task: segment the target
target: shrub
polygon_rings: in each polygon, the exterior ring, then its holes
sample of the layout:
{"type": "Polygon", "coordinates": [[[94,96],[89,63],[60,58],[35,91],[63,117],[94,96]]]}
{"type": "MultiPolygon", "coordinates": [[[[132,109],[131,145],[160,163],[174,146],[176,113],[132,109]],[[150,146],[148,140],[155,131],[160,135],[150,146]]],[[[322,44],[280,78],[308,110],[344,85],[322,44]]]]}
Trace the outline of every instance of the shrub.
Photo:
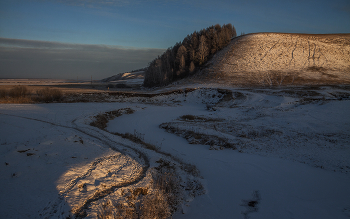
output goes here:
{"type": "Polygon", "coordinates": [[[162,191],[156,190],[154,193],[146,196],[142,203],[141,212],[141,218],[153,218],[162,219],[169,218],[171,215],[169,207],[166,196],[162,191]]]}
{"type": "Polygon", "coordinates": [[[37,91],[38,101],[51,102],[56,101],[60,101],[63,97],[63,93],[58,89],[51,89],[47,87],[47,88],[42,89],[37,91]]]}
{"type": "MultiPolygon", "coordinates": [[[[147,218],[162,219],[169,218],[171,215],[169,207],[167,202],[166,195],[162,191],[158,190],[154,190],[151,194],[145,194],[145,195],[141,193],[136,195],[131,194],[124,197],[124,201],[120,201],[116,203],[112,200],[108,200],[108,201],[100,205],[98,210],[97,217],[99,219],[112,219],[110,218],[119,219],[149,219],[147,218]]],[[[136,190],[130,192],[135,193],[136,190]]]]}
{"type": "Polygon", "coordinates": [[[17,98],[26,97],[28,94],[29,93],[27,87],[19,85],[20,86],[16,86],[9,91],[9,96],[13,98],[17,98]]]}
{"type": "Polygon", "coordinates": [[[6,90],[2,89],[0,89],[0,98],[6,98],[7,94],[6,90]]]}
{"type": "Polygon", "coordinates": [[[185,121],[189,121],[204,122],[218,122],[223,121],[223,119],[217,118],[212,118],[199,116],[189,115],[184,115],[179,117],[179,120],[185,121]]]}

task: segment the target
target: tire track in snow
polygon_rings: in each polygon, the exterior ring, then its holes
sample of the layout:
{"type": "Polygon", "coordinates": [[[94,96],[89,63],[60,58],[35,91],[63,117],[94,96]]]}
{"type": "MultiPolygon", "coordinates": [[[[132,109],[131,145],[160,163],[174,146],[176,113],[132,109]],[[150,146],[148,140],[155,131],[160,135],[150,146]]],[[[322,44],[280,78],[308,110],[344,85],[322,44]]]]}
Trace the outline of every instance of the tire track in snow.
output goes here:
{"type": "MultiPolygon", "coordinates": [[[[87,210],[90,204],[93,202],[103,198],[112,193],[117,189],[135,184],[141,181],[146,175],[146,173],[150,166],[149,160],[145,153],[141,152],[141,151],[127,145],[114,141],[104,134],[100,133],[102,131],[97,131],[93,129],[89,129],[89,131],[84,130],[77,125],[75,118],[72,122],[73,127],[68,126],[47,121],[23,116],[9,114],[0,112],[1,115],[5,115],[14,117],[36,121],[46,123],[55,126],[75,130],[95,139],[106,145],[113,150],[119,152],[121,156],[127,156],[136,157],[135,154],[124,152],[112,145],[118,145],[118,146],[130,149],[137,154],[139,158],[143,160],[144,165],[141,165],[142,169],[138,176],[137,176],[131,181],[126,181],[109,187],[105,189],[98,192],[86,199],[82,205],[74,209],[73,213],[76,218],[84,218],[86,215],[85,210],[87,210]]],[[[67,204],[65,200],[65,196],[74,186],[78,182],[80,177],[85,178],[95,168],[97,164],[109,158],[104,157],[97,160],[93,162],[91,170],[90,169],[84,174],[77,178],[72,180],[65,192],[58,194],[58,196],[54,202],[50,202],[40,215],[43,218],[50,218],[54,217],[65,218],[64,214],[67,204]]]]}

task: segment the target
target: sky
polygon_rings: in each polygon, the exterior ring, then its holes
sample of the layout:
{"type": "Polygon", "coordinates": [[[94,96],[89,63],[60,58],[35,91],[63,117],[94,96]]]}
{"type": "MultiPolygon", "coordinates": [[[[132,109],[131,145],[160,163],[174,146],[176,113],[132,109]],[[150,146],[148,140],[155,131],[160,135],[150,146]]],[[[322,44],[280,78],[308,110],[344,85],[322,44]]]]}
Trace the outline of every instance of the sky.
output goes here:
{"type": "Polygon", "coordinates": [[[222,25],[229,23],[235,26],[238,34],[244,33],[267,32],[312,33],[350,33],[350,0],[344,0],[206,0],[67,0],[0,0],[0,78],[27,78],[84,79],[102,79],[120,73],[145,67],[156,57],[191,33],[216,24],[222,25]]]}

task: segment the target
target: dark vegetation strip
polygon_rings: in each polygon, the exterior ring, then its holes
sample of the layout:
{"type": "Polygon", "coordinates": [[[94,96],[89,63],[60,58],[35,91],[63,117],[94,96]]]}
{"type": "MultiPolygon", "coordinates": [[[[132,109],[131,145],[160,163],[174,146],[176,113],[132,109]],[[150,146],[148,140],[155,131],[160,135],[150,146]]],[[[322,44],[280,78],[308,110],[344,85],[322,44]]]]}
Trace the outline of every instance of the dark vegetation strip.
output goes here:
{"type": "Polygon", "coordinates": [[[2,89],[0,89],[0,103],[38,103],[47,102],[45,103],[52,102],[59,102],[63,100],[63,92],[58,89],[48,88],[48,87],[38,90],[37,90],[35,94],[32,94],[30,90],[25,86],[19,85],[20,86],[15,86],[11,89],[9,91],[2,89]]]}
{"type": "MultiPolygon", "coordinates": [[[[166,130],[166,131],[170,133],[175,134],[186,139],[189,143],[190,144],[198,144],[205,145],[216,146],[233,149],[233,150],[237,149],[235,145],[236,144],[230,143],[228,139],[218,137],[218,136],[206,134],[191,130],[183,129],[178,127],[177,128],[175,124],[171,123],[164,123],[159,126],[159,127],[166,130]]],[[[190,116],[185,116],[188,117],[190,116]]]]}

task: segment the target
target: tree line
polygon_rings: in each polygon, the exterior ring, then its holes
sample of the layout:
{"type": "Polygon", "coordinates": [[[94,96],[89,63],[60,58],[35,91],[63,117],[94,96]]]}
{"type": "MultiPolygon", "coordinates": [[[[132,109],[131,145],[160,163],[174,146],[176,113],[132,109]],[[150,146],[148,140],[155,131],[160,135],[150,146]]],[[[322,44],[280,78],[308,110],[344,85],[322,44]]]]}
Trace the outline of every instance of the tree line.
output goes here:
{"type": "Polygon", "coordinates": [[[235,28],[232,24],[225,24],[221,26],[218,24],[209,27],[198,32],[196,31],[184,38],[182,42],[177,43],[172,47],[168,48],[163,54],[152,61],[146,71],[145,74],[144,86],[148,87],[165,85],[173,81],[187,76],[194,73],[199,67],[205,64],[207,60],[211,57],[218,51],[228,45],[232,37],[236,37],[237,36],[235,28]]]}

